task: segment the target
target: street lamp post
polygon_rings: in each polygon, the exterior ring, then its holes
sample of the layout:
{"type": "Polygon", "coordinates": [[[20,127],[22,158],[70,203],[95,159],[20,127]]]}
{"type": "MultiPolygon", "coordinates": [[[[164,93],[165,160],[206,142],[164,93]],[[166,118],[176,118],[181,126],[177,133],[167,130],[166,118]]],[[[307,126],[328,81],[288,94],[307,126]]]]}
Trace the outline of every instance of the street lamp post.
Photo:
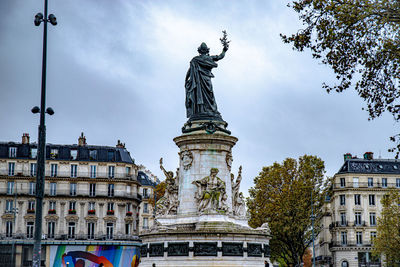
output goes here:
{"type": "Polygon", "coordinates": [[[41,267],[41,249],[42,227],[42,209],[44,193],[45,162],[45,149],[46,137],[45,116],[45,112],[52,116],[54,113],[53,109],[49,107],[45,110],[46,79],[47,42],[47,22],[49,22],[53,25],[57,25],[56,17],[52,14],[48,15],[48,0],[44,0],[44,15],[41,13],[37,13],[34,20],[35,26],[39,26],[42,22],[44,23],[43,42],[42,72],[41,91],[41,104],[40,108],[36,106],[31,109],[32,113],[40,113],[40,121],[38,139],[37,177],[36,180],[36,205],[35,228],[35,236],[32,267],[41,267]]]}
{"type": "Polygon", "coordinates": [[[314,225],[315,217],[313,209],[313,192],[314,188],[312,188],[311,191],[311,214],[312,230],[312,235],[313,251],[313,267],[315,267],[315,243],[314,238],[315,240],[314,233],[314,225]]]}

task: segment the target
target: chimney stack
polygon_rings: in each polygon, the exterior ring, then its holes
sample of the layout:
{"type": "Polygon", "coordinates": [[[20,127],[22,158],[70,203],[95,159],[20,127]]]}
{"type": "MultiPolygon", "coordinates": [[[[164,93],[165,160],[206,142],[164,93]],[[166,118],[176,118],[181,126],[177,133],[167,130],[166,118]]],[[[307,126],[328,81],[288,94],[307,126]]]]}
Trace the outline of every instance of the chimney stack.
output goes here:
{"type": "Polygon", "coordinates": [[[364,155],[364,159],[368,160],[372,160],[373,158],[373,152],[365,152],[364,155]]]}
{"type": "Polygon", "coordinates": [[[344,155],[344,161],[351,159],[352,159],[352,154],[351,153],[347,153],[345,154],[344,155]]]}
{"type": "Polygon", "coordinates": [[[119,139],[116,146],[118,148],[125,148],[125,143],[121,143],[119,139]]]}
{"type": "Polygon", "coordinates": [[[22,138],[22,144],[29,144],[30,142],[30,138],[28,133],[23,133],[22,138]]]}
{"type": "Polygon", "coordinates": [[[80,137],[78,139],[78,146],[85,146],[86,144],[86,137],[85,137],[83,132],[82,132],[80,137]]]}

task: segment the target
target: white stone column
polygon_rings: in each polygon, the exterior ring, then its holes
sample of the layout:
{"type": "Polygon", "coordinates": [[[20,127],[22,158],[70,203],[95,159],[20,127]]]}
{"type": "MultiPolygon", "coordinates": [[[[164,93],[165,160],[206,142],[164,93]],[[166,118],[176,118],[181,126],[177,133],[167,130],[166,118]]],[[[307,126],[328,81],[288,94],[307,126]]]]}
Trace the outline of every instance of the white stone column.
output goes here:
{"type": "Polygon", "coordinates": [[[179,189],[178,198],[179,200],[178,215],[192,215],[196,214],[198,209],[196,201],[194,197],[197,188],[192,182],[203,178],[210,175],[211,168],[217,168],[219,171],[217,175],[226,184],[227,204],[230,212],[232,209],[232,189],[230,175],[229,156],[231,159],[231,150],[238,140],[236,137],[218,133],[212,134],[200,133],[198,134],[190,134],[184,135],[174,138],[174,141],[180,149],[180,166],[179,189]],[[183,153],[190,153],[192,157],[192,162],[188,161],[183,161],[183,153]]]}

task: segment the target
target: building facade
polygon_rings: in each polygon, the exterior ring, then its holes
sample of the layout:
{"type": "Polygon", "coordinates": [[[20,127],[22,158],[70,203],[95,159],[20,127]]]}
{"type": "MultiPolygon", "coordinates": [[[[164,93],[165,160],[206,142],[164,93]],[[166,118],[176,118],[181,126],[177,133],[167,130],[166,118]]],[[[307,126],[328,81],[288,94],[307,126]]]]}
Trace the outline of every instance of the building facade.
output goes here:
{"type": "MultiPolygon", "coordinates": [[[[42,243],[44,246],[42,260],[48,263],[51,257],[50,246],[91,245],[105,246],[109,244],[121,246],[138,246],[138,212],[141,199],[140,184],[137,178],[137,167],[123,143],[118,142],[117,147],[86,145],[86,139],[82,134],[75,145],[66,145],[46,144],[45,187],[45,195],[43,207],[42,243]]],[[[3,254],[0,258],[0,266],[31,266],[36,205],[35,204],[37,149],[37,143],[29,143],[29,135],[24,133],[21,143],[8,142],[0,144],[0,244],[3,254]],[[6,261],[10,262],[10,254],[15,265],[3,265],[6,261]]]]}
{"type": "Polygon", "coordinates": [[[156,185],[159,183],[157,177],[152,175],[147,171],[145,171],[140,168],[141,170],[138,171],[138,179],[141,185],[142,203],[141,201],[139,212],[139,234],[144,231],[148,230],[153,226],[154,222],[154,217],[155,197],[154,199],[156,185]]]}
{"type": "Polygon", "coordinates": [[[387,159],[374,159],[372,152],[367,152],[362,159],[354,158],[349,154],[344,154],[345,162],[338,172],[333,178],[332,189],[332,194],[328,202],[325,206],[326,211],[326,215],[323,221],[323,230],[319,236],[316,248],[317,261],[319,266],[337,266],[341,267],[366,266],[381,266],[381,260],[373,257],[371,251],[374,237],[376,237],[376,230],[377,218],[380,216],[382,209],[381,199],[391,190],[400,190],[400,161],[387,159]]]}

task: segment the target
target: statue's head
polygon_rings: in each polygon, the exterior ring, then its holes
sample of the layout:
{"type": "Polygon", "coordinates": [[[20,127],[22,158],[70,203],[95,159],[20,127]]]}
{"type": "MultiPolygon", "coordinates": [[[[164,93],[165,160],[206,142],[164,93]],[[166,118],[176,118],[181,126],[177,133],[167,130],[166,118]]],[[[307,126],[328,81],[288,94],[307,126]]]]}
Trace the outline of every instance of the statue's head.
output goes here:
{"type": "Polygon", "coordinates": [[[217,175],[219,171],[217,168],[211,168],[210,173],[210,175],[217,175]]]}
{"type": "Polygon", "coordinates": [[[210,49],[207,47],[206,43],[202,42],[204,43],[201,43],[200,47],[198,48],[198,52],[201,54],[208,54],[210,49]]]}

